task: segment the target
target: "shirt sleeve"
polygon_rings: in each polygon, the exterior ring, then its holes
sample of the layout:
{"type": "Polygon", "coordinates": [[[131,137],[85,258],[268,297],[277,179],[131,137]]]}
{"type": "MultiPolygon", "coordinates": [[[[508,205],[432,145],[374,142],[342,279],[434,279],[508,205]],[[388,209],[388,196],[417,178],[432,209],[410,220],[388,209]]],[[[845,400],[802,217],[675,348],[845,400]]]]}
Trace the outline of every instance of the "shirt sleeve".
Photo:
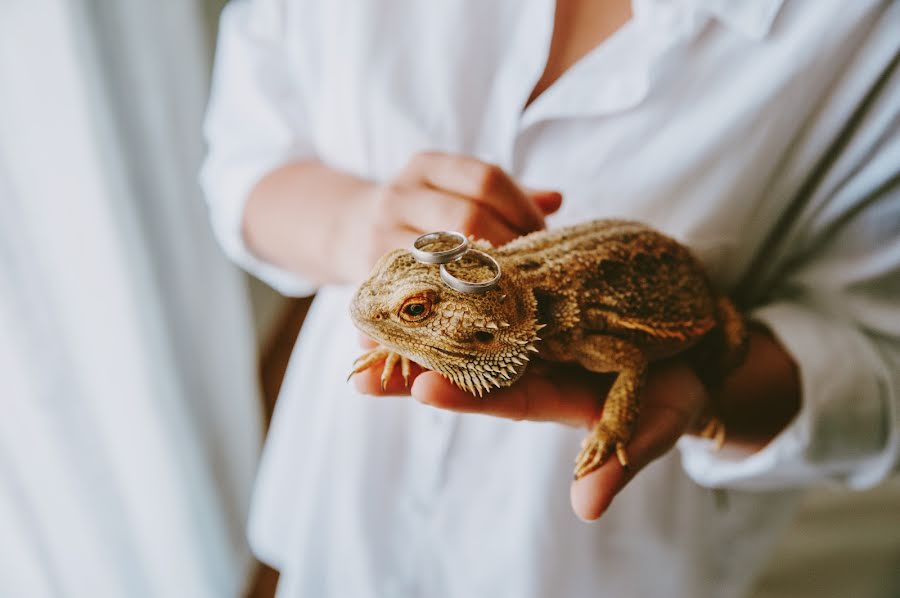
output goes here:
{"type": "Polygon", "coordinates": [[[213,231],[226,254],[236,263],[283,294],[297,296],[313,294],[316,287],[296,274],[266,261],[253,254],[247,246],[242,235],[243,212],[249,193],[259,180],[276,168],[288,162],[315,157],[309,135],[303,98],[296,85],[296,72],[290,68],[283,38],[284,9],[279,0],[237,0],[227,5],[221,16],[210,100],[204,125],[204,132],[208,145],[208,153],[200,173],[200,182],[207,199],[213,231]]]}
{"type": "Polygon", "coordinates": [[[678,442],[686,472],[704,486],[767,490],[831,479],[859,489],[879,483],[896,468],[900,451],[900,76],[892,59],[864,111],[856,111],[852,135],[842,137],[840,150],[792,218],[781,243],[791,245],[764,300],[749,316],[769,328],[798,365],[802,391],[802,406],[794,421],[763,449],[752,454],[712,449],[710,441],[686,436],[678,442]]]}

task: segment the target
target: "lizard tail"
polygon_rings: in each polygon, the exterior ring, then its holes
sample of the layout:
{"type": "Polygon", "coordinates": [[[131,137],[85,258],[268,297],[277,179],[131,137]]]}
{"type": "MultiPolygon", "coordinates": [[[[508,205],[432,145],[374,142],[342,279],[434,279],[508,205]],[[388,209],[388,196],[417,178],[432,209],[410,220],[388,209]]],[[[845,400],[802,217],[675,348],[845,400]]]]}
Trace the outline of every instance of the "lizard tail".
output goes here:
{"type": "Polygon", "coordinates": [[[748,343],[748,334],[745,319],[731,301],[725,295],[715,299],[715,314],[716,326],[689,354],[689,361],[705,385],[714,394],[720,389],[723,382],[730,372],[741,365],[746,355],[748,343]]]}
{"type": "Polygon", "coordinates": [[[722,334],[724,345],[720,365],[721,371],[727,373],[741,365],[747,354],[749,336],[746,321],[744,317],[729,298],[721,295],[717,300],[716,315],[722,334]]]}
{"type": "Polygon", "coordinates": [[[710,337],[701,346],[699,363],[695,361],[694,366],[701,380],[708,389],[712,399],[705,427],[700,436],[714,439],[716,451],[724,444],[726,432],[725,425],[720,417],[718,402],[716,398],[727,375],[742,364],[747,354],[749,337],[746,320],[730,299],[723,295],[716,299],[715,316],[718,324],[710,337]]]}

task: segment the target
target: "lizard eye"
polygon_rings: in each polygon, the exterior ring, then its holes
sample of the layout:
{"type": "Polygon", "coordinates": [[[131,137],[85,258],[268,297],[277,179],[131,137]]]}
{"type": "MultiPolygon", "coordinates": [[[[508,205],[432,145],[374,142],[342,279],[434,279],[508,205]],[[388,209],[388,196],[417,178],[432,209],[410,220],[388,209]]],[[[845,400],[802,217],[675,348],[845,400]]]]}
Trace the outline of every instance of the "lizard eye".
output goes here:
{"type": "Polygon", "coordinates": [[[406,300],[399,311],[400,318],[406,321],[413,322],[417,322],[422,320],[431,314],[432,308],[432,300],[426,296],[416,296],[406,300]]]}

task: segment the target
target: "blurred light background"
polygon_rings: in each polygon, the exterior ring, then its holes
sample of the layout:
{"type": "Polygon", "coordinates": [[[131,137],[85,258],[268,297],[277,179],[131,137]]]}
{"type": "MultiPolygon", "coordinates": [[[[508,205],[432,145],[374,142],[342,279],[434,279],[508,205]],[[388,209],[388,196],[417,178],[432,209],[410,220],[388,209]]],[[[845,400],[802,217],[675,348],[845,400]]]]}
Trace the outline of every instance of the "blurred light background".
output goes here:
{"type": "MultiPolygon", "coordinates": [[[[78,596],[179,597],[271,596],[272,575],[261,576],[244,538],[244,526],[265,422],[306,303],[286,301],[230,266],[213,240],[195,177],[204,152],[201,133],[217,14],[224,3],[217,0],[3,0],[0,4],[0,597],[78,596]]],[[[860,494],[829,488],[813,489],[755,593],[754,598],[900,596],[900,481],[860,494]]]]}

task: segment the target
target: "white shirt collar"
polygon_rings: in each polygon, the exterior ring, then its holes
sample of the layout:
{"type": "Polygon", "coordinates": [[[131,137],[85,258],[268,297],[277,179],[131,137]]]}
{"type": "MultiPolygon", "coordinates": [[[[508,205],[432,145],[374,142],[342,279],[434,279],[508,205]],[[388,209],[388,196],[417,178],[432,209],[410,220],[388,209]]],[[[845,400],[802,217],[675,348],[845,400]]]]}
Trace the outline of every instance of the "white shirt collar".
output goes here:
{"type": "Polygon", "coordinates": [[[653,22],[655,27],[674,29],[694,29],[702,22],[704,17],[715,19],[727,27],[754,40],[763,39],[769,32],[784,0],[631,0],[636,19],[653,22]]]}
{"type": "MultiPolygon", "coordinates": [[[[718,20],[726,27],[754,40],[761,40],[768,34],[784,0],[632,0],[634,18],[598,48],[579,62],[527,110],[518,126],[525,127],[545,119],[562,116],[575,116],[589,113],[608,114],[633,108],[645,100],[655,79],[657,66],[668,52],[699,32],[710,19],[718,20]],[[570,80],[577,74],[581,80],[590,79],[595,82],[589,86],[572,86],[570,80]],[[599,74],[592,77],[589,73],[593,70],[599,74]]],[[[544,18],[544,13],[536,14],[536,18],[544,18]]]]}
{"type": "Polygon", "coordinates": [[[690,0],[696,8],[707,12],[723,24],[753,39],[758,40],[766,38],[783,3],[783,0],[690,0]]]}

